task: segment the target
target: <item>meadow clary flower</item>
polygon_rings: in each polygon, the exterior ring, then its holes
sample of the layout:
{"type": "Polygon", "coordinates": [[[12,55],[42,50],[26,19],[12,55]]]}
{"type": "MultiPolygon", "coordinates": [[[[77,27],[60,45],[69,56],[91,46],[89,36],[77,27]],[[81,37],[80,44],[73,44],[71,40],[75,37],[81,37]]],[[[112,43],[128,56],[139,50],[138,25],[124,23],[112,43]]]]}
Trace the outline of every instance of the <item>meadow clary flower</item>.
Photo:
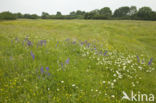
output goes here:
{"type": "Polygon", "coordinates": [[[137,58],[138,63],[140,63],[140,59],[138,55],[137,58]]]}
{"type": "Polygon", "coordinates": [[[69,57],[66,61],[66,64],[69,64],[69,57]]]}
{"type": "Polygon", "coordinates": [[[31,40],[30,42],[28,39],[27,44],[28,46],[32,46],[31,40]]]}
{"type": "Polygon", "coordinates": [[[44,72],[43,67],[42,66],[40,70],[43,75],[44,72]]]}
{"type": "Polygon", "coordinates": [[[49,67],[46,67],[47,72],[49,69],[49,67]]]}
{"type": "Polygon", "coordinates": [[[105,51],[104,53],[104,57],[106,55],[108,51],[105,51]]]}
{"type": "Polygon", "coordinates": [[[35,57],[33,53],[32,52],[31,50],[31,55],[33,59],[33,61],[35,57]]]}
{"type": "Polygon", "coordinates": [[[59,41],[57,41],[56,48],[59,43],[59,41]]]}
{"type": "Polygon", "coordinates": [[[76,44],[76,41],[73,41],[72,44],[76,44]]]}
{"type": "Polygon", "coordinates": [[[152,57],[148,63],[148,65],[151,65],[152,61],[153,58],[152,57]]]}

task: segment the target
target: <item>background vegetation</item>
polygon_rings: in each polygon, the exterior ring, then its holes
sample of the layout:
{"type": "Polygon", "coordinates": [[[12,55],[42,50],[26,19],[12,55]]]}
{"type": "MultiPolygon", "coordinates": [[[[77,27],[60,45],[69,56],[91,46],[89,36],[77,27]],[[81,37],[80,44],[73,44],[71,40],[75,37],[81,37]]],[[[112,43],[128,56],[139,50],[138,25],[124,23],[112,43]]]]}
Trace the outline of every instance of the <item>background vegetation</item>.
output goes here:
{"type": "Polygon", "coordinates": [[[137,10],[136,6],[132,6],[130,7],[126,6],[116,9],[113,13],[112,11],[109,7],[105,7],[100,9],[96,9],[89,12],[87,12],[79,10],[71,12],[69,15],[62,15],[61,12],[58,11],[56,14],[57,15],[51,15],[46,12],[42,12],[42,14],[43,15],[39,16],[36,14],[24,14],[18,13],[4,12],[0,13],[0,19],[5,19],[10,20],[18,18],[36,19],[40,19],[38,18],[45,19],[99,19],[103,20],[104,19],[108,20],[113,19],[119,19],[124,20],[122,19],[131,20],[156,20],[156,12],[154,11],[149,7],[143,7],[137,10]]]}

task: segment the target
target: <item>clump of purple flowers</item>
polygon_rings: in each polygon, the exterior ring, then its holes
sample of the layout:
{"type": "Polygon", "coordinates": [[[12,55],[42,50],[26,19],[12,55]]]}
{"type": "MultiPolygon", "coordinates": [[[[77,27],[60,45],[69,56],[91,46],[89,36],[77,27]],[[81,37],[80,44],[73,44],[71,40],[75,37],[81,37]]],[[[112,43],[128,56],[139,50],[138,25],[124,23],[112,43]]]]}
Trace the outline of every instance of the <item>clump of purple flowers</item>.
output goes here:
{"type": "Polygon", "coordinates": [[[57,41],[56,48],[59,43],[59,41],[57,41]]]}
{"type": "Polygon", "coordinates": [[[152,57],[148,63],[148,65],[151,65],[153,59],[152,57]]]}
{"type": "Polygon", "coordinates": [[[69,64],[69,57],[66,61],[66,64],[69,64]]]}
{"type": "Polygon", "coordinates": [[[32,42],[29,40],[27,40],[27,44],[28,46],[32,46],[32,42]]]}
{"type": "Polygon", "coordinates": [[[138,55],[137,58],[138,63],[140,63],[140,59],[138,55]]]}
{"type": "Polygon", "coordinates": [[[35,56],[32,52],[31,50],[31,55],[34,61],[35,57],[35,56]]]}
{"type": "Polygon", "coordinates": [[[46,72],[45,72],[43,67],[41,67],[40,72],[41,70],[41,74],[45,74],[43,73],[50,75],[49,71],[49,67],[46,67],[46,72]]]}

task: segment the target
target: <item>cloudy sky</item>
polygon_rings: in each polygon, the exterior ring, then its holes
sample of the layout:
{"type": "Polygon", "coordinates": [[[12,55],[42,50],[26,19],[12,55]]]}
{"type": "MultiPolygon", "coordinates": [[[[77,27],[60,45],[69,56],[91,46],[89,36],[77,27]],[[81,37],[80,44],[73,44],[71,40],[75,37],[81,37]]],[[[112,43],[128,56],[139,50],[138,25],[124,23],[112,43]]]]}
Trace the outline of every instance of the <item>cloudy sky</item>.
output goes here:
{"type": "Polygon", "coordinates": [[[24,13],[28,13],[32,14],[35,13],[39,15],[44,11],[49,13],[50,14],[55,14],[57,10],[62,12],[62,14],[67,14],[71,12],[72,11],[80,10],[89,11],[95,9],[99,9],[105,7],[110,7],[113,11],[117,8],[123,6],[129,6],[134,5],[138,7],[139,8],[143,6],[147,6],[151,7],[155,12],[156,10],[156,0],[0,0],[0,12],[4,11],[19,12],[24,13]]]}

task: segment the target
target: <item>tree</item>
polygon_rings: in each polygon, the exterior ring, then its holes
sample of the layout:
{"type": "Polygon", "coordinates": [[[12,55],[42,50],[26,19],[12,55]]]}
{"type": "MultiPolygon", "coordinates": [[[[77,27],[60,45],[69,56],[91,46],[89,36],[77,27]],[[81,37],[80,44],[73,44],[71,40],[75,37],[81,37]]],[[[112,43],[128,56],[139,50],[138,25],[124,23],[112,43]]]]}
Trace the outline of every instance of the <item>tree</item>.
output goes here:
{"type": "Polygon", "coordinates": [[[15,13],[16,17],[19,18],[23,18],[23,15],[20,13],[15,13]]]}
{"type": "Polygon", "coordinates": [[[141,8],[140,8],[137,14],[138,17],[142,19],[145,19],[146,20],[151,18],[152,13],[152,9],[149,7],[143,7],[141,8]]]}
{"type": "Polygon", "coordinates": [[[129,15],[131,16],[136,14],[137,13],[137,9],[136,6],[131,6],[130,8],[129,15]]]}
{"type": "Polygon", "coordinates": [[[49,19],[50,17],[50,15],[48,13],[44,12],[42,12],[41,18],[44,19],[49,19]]]}
{"type": "Polygon", "coordinates": [[[125,6],[126,7],[121,7],[115,10],[114,15],[116,17],[125,17],[129,15],[130,9],[129,7],[125,6]]]}
{"type": "Polygon", "coordinates": [[[105,7],[101,9],[100,9],[99,13],[101,14],[99,15],[104,15],[109,17],[112,16],[112,12],[109,7],[105,7]]]}
{"type": "Polygon", "coordinates": [[[0,19],[11,20],[15,20],[16,19],[16,15],[8,11],[0,13],[0,19]]]}
{"type": "Polygon", "coordinates": [[[61,12],[58,11],[56,14],[56,16],[62,16],[61,12]]]}

